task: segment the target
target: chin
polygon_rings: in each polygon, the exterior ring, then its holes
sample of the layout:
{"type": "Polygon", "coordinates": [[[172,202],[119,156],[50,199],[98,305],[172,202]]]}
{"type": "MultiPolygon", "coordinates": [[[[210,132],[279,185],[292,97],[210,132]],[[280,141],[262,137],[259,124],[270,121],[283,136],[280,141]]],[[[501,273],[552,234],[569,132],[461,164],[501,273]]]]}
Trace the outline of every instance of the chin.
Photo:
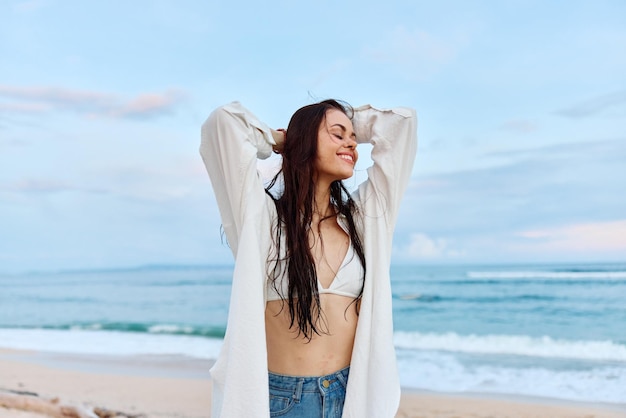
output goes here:
{"type": "Polygon", "coordinates": [[[352,177],[354,173],[352,170],[351,172],[347,173],[345,173],[345,174],[341,176],[339,180],[344,180],[348,179],[352,177]]]}

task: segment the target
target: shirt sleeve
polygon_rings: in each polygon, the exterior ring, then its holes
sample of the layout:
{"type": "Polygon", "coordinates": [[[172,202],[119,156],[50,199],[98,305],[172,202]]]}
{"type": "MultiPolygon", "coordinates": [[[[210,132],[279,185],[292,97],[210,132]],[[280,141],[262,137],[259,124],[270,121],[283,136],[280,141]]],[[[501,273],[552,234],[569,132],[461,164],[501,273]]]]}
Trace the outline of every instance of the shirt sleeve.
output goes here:
{"type": "Polygon", "coordinates": [[[399,205],[410,178],[417,149],[417,118],[415,110],[409,108],[401,107],[390,109],[377,109],[369,105],[365,105],[355,109],[352,121],[358,143],[369,143],[373,145],[371,156],[374,164],[368,168],[368,179],[360,185],[354,197],[364,203],[370,199],[375,199],[375,207],[382,211],[392,229],[395,224],[399,205]]]}
{"type": "Polygon", "coordinates": [[[275,144],[270,128],[238,102],[234,102],[215,109],[202,126],[200,152],[211,181],[218,205],[226,238],[233,254],[237,255],[238,239],[247,212],[251,205],[259,206],[265,204],[267,197],[256,165],[257,159],[264,159],[269,157],[275,144]]]}

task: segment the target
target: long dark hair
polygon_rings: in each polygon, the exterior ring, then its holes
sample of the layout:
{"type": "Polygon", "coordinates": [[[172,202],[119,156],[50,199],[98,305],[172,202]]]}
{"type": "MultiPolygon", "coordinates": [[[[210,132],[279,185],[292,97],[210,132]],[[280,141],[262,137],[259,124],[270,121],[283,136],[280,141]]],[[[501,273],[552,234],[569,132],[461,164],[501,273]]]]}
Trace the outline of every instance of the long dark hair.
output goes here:
{"type": "MultiPolygon", "coordinates": [[[[326,100],[321,102],[303,107],[296,111],[289,122],[282,157],[282,168],[269,184],[265,191],[274,199],[278,216],[275,226],[275,252],[272,258],[273,266],[269,273],[274,287],[281,296],[281,286],[277,283],[285,273],[288,280],[288,293],[283,302],[288,304],[291,329],[297,322],[298,332],[310,341],[314,334],[320,335],[328,332],[321,310],[316,269],[309,242],[309,232],[312,223],[314,198],[315,159],[317,155],[318,131],[329,110],[336,109],[351,117],[353,109],[334,100],[326,100]],[[282,175],[282,193],[277,197],[270,192],[282,175]],[[280,248],[284,242],[286,249],[280,248]]],[[[319,222],[337,215],[343,215],[347,221],[349,234],[355,253],[359,258],[363,267],[363,284],[365,277],[366,265],[361,237],[355,223],[355,217],[358,213],[356,206],[348,191],[341,181],[334,181],[330,188],[330,202],[335,214],[322,218],[319,222]]],[[[356,312],[364,289],[362,285],[359,295],[354,299],[356,312]]]]}

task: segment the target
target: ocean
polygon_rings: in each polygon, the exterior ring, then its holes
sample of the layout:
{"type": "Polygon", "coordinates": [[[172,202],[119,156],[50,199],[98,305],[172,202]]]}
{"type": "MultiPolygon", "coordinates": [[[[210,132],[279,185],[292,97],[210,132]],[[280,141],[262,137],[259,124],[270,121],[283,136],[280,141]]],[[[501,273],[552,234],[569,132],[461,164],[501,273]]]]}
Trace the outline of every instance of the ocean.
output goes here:
{"type": "MultiPolygon", "coordinates": [[[[391,266],[396,344],[402,387],[450,393],[479,393],[533,396],[582,401],[626,404],[626,263],[593,264],[430,266],[391,266]]],[[[219,351],[226,324],[232,266],[197,267],[151,266],[141,268],[92,271],[77,271],[0,275],[0,347],[76,354],[184,356],[193,359],[214,359],[219,351]]]]}

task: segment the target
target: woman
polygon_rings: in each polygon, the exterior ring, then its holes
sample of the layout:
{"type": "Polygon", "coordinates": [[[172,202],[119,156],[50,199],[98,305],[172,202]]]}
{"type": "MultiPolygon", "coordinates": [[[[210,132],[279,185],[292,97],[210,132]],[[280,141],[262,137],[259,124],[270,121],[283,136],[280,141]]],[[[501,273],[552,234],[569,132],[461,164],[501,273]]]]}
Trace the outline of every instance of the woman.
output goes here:
{"type": "Polygon", "coordinates": [[[233,279],[228,325],[220,355],[211,371],[213,386],[212,410],[214,417],[311,417],[392,418],[397,410],[400,393],[393,343],[391,296],[389,273],[392,235],[401,198],[409,179],[416,150],[416,119],[414,110],[403,108],[378,110],[368,105],[351,111],[336,101],[328,100],[301,108],[293,115],[286,131],[272,130],[237,102],[219,108],[212,113],[202,127],[201,153],[215,192],[226,237],[236,260],[233,279]],[[371,142],[373,166],[368,169],[368,178],[350,197],[340,181],[352,176],[357,157],[357,143],[371,142]],[[270,156],[273,151],[282,154],[282,169],[266,191],[256,169],[256,161],[270,156]]]}

